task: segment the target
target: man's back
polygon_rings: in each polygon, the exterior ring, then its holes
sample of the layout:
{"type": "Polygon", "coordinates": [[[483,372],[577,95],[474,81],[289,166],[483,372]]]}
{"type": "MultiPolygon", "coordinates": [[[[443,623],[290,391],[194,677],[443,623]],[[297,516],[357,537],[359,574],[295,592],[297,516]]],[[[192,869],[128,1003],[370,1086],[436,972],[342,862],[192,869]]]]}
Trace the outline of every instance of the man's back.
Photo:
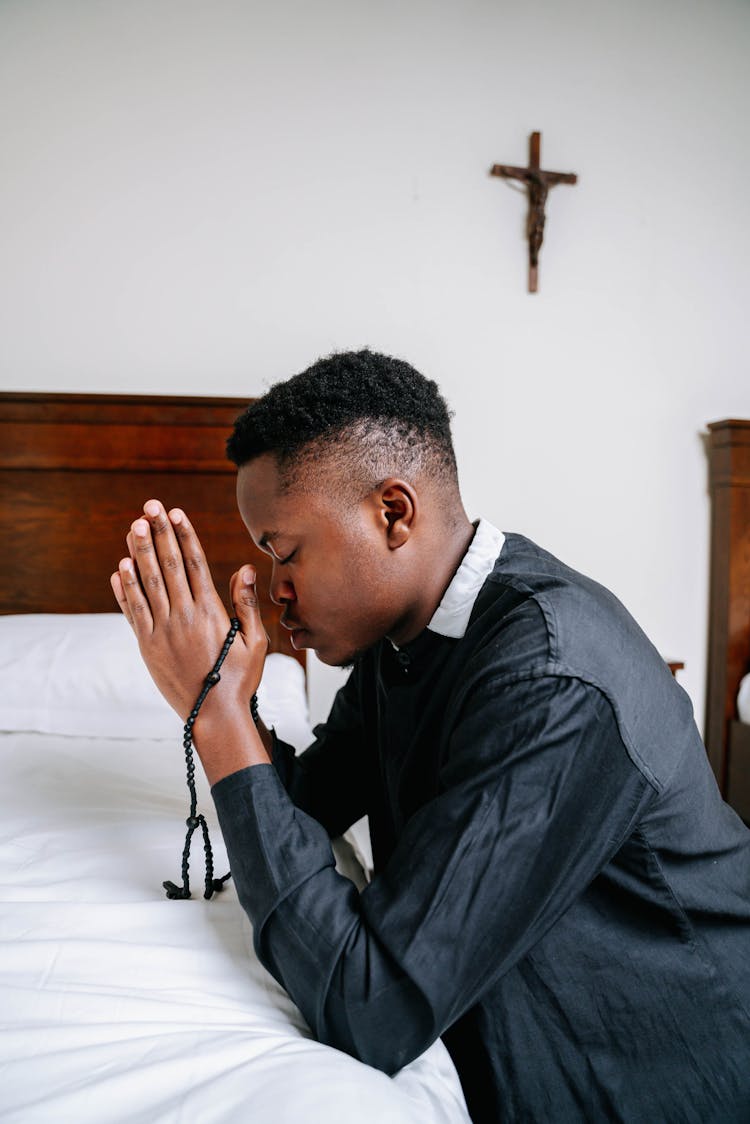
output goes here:
{"type": "MultiPolygon", "coordinates": [[[[561,728],[548,725],[556,707],[549,706],[546,728],[536,734],[536,749],[544,756],[556,741],[572,775],[579,757],[594,757],[602,774],[598,782],[613,802],[609,814],[590,822],[590,842],[603,860],[597,871],[583,858],[579,891],[530,950],[482,996],[480,1003],[446,1036],[462,1069],[477,1070],[479,1058],[491,1056],[502,1093],[502,1119],[705,1121],[750,1120],[750,834],[719,796],[685,696],[652,646],[609,592],[573,572],[520,536],[508,536],[503,553],[483,593],[465,641],[487,656],[463,656],[483,667],[477,679],[490,679],[498,692],[516,691],[516,706],[533,705],[531,685],[550,679],[583,685],[582,707],[590,708],[592,692],[608,704],[598,724],[584,724],[574,753],[565,752],[577,735],[574,715],[560,711],[561,728]],[[508,588],[529,598],[496,621],[493,612],[508,588]],[[621,776],[620,792],[611,782],[621,776]]],[[[540,870],[532,864],[526,891],[544,909],[542,886],[560,881],[546,869],[576,864],[575,848],[587,841],[586,818],[596,806],[583,790],[576,810],[576,784],[559,777],[540,815],[554,825],[554,801],[565,800],[570,806],[554,830],[537,831],[540,870]]],[[[517,770],[516,783],[532,784],[533,769],[517,770]]],[[[596,773],[584,767],[579,781],[597,785],[596,773]]],[[[513,841],[508,839],[508,862],[513,864],[513,841]]],[[[465,707],[470,707],[474,688],[467,688],[465,707]]]]}

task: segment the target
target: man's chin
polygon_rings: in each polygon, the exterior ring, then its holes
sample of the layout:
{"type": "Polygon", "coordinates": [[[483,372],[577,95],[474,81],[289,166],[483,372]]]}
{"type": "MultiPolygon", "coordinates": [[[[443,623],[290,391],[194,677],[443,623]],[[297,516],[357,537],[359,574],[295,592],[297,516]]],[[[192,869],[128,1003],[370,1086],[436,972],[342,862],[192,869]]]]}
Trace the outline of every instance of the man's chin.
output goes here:
{"type": "Polygon", "coordinates": [[[328,666],[346,669],[351,668],[354,664],[357,658],[356,654],[343,655],[339,653],[332,652],[315,648],[313,649],[320,662],[328,666]]]}
{"type": "Polygon", "coordinates": [[[317,647],[311,646],[320,662],[328,666],[346,669],[351,669],[357,661],[362,657],[363,651],[356,650],[347,652],[333,647],[317,647]]]}

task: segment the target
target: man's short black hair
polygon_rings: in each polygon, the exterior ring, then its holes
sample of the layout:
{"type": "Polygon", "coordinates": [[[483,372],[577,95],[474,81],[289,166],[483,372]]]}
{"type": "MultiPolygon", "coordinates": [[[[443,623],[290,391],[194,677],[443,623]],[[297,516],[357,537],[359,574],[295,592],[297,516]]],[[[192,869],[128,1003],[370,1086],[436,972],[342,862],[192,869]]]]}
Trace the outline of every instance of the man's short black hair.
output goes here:
{"type": "Polygon", "coordinates": [[[349,478],[352,484],[367,490],[392,474],[426,472],[454,485],[458,482],[450,426],[451,414],[435,382],[426,378],[404,361],[366,350],[334,353],[286,381],[275,384],[237,419],[227,446],[228,457],[239,467],[266,453],[275,456],[285,488],[304,483],[306,472],[316,463],[333,468],[339,478],[349,478]]]}

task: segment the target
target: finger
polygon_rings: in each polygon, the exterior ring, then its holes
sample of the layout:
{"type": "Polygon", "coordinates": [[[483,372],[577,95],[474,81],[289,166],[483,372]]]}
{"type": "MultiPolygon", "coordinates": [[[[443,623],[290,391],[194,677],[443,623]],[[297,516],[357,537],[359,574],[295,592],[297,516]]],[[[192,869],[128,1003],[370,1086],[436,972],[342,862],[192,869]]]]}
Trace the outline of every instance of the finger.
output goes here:
{"type": "Polygon", "coordinates": [[[244,566],[231,577],[230,584],[230,596],[235,613],[240,622],[241,631],[247,642],[255,644],[260,642],[262,637],[267,647],[269,640],[262,621],[256,589],[256,572],[253,566],[248,564],[244,566]]]}
{"type": "Polygon", "coordinates": [[[153,543],[171,608],[179,608],[192,598],[181,550],[177,540],[173,526],[162,504],[157,500],[151,499],[144,504],[144,511],[150,524],[153,543]]]}
{"type": "Polygon", "coordinates": [[[133,625],[132,616],[129,609],[122,582],[119,570],[110,576],[110,583],[116,600],[123,614],[130,624],[133,625]]]}
{"type": "Polygon", "coordinates": [[[169,510],[169,516],[182,556],[186,575],[194,599],[211,595],[218,597],[203,550],[197,535],[186,515],[180,508],[169,510]]]}
{"type": "Polygon", "coordinates": [[[169,615],[169,600],[160,564],[155,549],[149,521],[145,518],[138,518],[133,522],[131,529],[133,544],[133,559],[142,588],[148,602],[154,620],[162,620],[169,615]]]}
{"type": "Polygon", "coordinates": [[[134,547],[132,531],[129,531],[126,537],[126,542],[130,556],[133,558],[134,556],[134,547]]]}
{"type": "Polygon", "coordinates": [[[118,571],[120,581],[126,604],[125,612],[139,637],[149,635],[153,630],[153,617],[150,604],[145,595],[137,574],[134,560],[128,557],[120,561],[118,571]]]}

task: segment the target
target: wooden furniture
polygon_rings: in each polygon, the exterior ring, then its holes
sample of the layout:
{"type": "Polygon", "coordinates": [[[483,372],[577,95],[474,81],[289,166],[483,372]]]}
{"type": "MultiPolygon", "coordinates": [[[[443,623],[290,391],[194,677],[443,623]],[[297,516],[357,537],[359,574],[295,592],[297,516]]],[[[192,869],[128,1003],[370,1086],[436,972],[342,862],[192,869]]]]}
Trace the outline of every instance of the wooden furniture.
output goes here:
{"type": "Polygon", "coordinates": [[[736,699],[741,678],[750,671],[750,420],[722,420],[710,424],[708,446],[712,511],[711,536],[710,619],[708,666],[708,683],[705,740],[709,757],[723,795],[745,819],[750,820],[750,726],[737,721],[736,699]]]}
{"type": "Polygon", "coordinates": [[[247,560],[257,567],[261,609],[273,650],[289,654],[304,664],[304,653],[295,652],[279,623],[280,609],[269,599],[270,559],[255,548],[236,509],[235,468],[225,457],[225,444],[235,418],[248,405],[244,399],[5,393],[0,398],[0,613],[117,612],[108,577],[126,551],[125,533],[150,496],[186,510],[199,534],[218,589],[227,603],[229,576],[247,560]]]}

